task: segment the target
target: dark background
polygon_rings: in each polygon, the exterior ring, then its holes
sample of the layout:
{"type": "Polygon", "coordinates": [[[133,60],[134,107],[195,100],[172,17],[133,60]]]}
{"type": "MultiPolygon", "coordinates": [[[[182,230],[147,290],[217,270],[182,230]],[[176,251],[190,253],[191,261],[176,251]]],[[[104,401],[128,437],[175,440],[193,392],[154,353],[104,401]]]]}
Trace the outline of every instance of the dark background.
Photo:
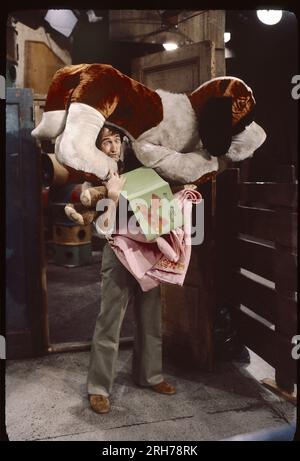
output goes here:
{"type": "Polygon", "coordinates": [[[261,124],[267,133],[267,140],[259,150],[259,155],[255,155],[250,163],[249,173],[250,179],[269,179],[269,171],[271,166],[293,164],[297,166],[298,156],[298,102],[292,98],[291,91],[293,86],[291,82],[293,76],[299,74],[298,61],[298,22],[296,17],[293,13],[285,11],[280,22],[273,26],[265,25],[258,20],[255,11],[226,11],[226,30],[231,31],[231,39],[228,45],[236,57],[226,59],[226,73],[244,79],[253,90],[257,105],[257,122],[261,124]]]}

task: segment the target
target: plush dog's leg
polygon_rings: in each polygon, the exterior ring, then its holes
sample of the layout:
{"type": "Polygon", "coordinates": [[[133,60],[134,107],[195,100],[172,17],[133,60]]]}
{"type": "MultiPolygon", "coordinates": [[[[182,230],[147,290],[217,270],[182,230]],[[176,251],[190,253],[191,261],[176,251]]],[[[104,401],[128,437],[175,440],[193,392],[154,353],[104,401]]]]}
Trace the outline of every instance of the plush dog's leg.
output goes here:
{"type": "Polygon", "coordinates": [[[107,190],[105,186],[98,186],[96,187],[92,187],[85,190],[81,193],[80,198],[81,203],[85,206],[90,207],[96,207],[97,202],[107,196],[107,190]]]}
{"type": "Polygon", "coordinates": [[[169,182],[174,182],[184,184],[189,182],[193,183],[204,175],[218,170],[219,166],[217,157],[212,157],[203,149],[199,148],[198,152],[180,153],[166,147],[157,145],[144,141],[135,141],[133,144],[133,148],[137,157],[143,165],[154,169],[165,179],[169,182]]]}
{"type": "Polygon", "coordinates": [[[98,213],[96,210],[93,210],[85,208],[81,203],[71,204],[73,203],[68,203],[65,207],[65,212],[69,219],[78,224],[79,225],[86,225],[91,224],[96,217],[97,217],[98,213]]]}
{"type": "Polygon", "coordinates": [[[223,168],[227,161],[232,161],[236,162],[252,156],[256,150],[262,145],[266,138],[266,134],[263,128],[253,121],[245,130],[233,136],[231,144],[227,153],[218,157],[210,156],[207,150],[203,148],[200,144],[196,145],[194,152],[180,153],[166,147],[147,142],[146,135],[135,141],[132,146],[137,157],[142,164],[148,167],[154,168],[163,178],[170,182],[174,182],[183,184],[189,182],[193,183],[198,182],[204,177],[218,171],[223,168]]]}

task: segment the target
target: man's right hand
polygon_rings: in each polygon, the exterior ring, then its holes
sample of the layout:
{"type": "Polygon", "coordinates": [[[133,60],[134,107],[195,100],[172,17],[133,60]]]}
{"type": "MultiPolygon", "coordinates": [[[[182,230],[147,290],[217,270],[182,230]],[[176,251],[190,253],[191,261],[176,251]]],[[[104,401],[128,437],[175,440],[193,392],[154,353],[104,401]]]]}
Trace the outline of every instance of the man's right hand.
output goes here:
{"type": "Polygon", "coordinates": [[[107,188],[107,192],[108,198],[110,198],[114,199],[118,198],[123,187],[126,181],[126,177],[120,177],[118,173],[111,170],[110,169],[109,174],[110,179],[106,182],[104,183],[107,188]]]}

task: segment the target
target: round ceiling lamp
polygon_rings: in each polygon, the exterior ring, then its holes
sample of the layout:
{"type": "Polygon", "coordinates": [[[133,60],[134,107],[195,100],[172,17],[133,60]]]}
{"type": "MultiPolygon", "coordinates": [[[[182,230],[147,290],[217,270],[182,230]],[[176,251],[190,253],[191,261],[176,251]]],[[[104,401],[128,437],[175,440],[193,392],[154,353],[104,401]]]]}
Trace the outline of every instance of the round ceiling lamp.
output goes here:
{"type": "Polygon", "coordinates": [[[282,17],[282,10],[257,10],[257,15],[260,21],[267,25],[274,25],[280,22],[280,21],[282,17]]]}

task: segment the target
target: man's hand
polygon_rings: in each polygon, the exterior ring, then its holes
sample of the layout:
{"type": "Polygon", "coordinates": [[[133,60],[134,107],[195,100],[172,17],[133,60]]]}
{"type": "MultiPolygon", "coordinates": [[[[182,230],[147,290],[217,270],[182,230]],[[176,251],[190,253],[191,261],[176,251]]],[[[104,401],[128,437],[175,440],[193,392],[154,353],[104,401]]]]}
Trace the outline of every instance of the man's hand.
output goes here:
{"type": "Polygon", "coordinates": [[[110,198],[114,199],[118,198],[123,187],[126,181],[126,177],[120,177],[118,173],[111,170],[110,169],[109,175],[110,179],[106,182],[104,183],[107,188],[107,194],[108,198],[110,198]]]}

